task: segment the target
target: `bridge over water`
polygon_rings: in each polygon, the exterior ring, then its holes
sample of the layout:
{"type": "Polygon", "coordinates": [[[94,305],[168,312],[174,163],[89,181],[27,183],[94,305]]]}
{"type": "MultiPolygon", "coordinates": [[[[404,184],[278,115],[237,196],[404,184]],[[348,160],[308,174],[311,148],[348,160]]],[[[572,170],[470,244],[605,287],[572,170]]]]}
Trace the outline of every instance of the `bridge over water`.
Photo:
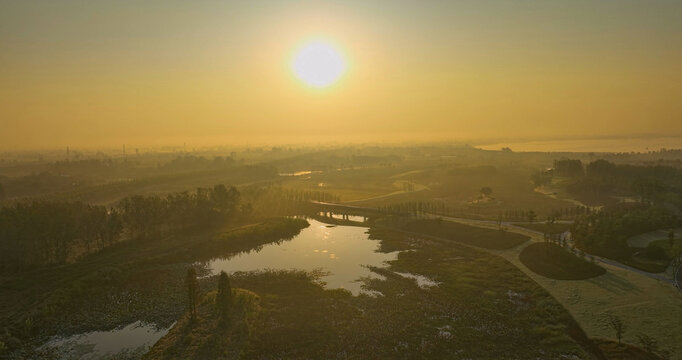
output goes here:
{"type": "Polygon", "coordinates": [[[343,204],[315,201],[311,201],[316,211],[319,211],[320,215],[329,218],[334,218],[340,220],[346,220],[360,222],[366,222],[369,217],[388,214],[386,212],[380,209],[343,204]]]}

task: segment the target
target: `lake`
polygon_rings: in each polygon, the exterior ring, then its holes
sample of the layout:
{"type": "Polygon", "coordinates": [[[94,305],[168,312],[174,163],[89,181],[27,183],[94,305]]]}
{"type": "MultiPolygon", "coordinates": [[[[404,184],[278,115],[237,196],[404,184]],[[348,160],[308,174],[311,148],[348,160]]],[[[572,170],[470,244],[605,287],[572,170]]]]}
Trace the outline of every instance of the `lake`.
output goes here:
{"type": "Polygon", "coordinates": [[[682,148],[682,137],[676,136],[670,137],[658,137],[624,138],[586,139],[546,140],[518,141],[502,142],[491,144],[480,144],[475,147],[487,150],[499,150],[503,147],[509,147],[514,151],[539,151],[544,152],[548,151],[559,152],[640,152],[657,151],[662,148],[673,149],[678,149],[682,148]]]}
{"type": "Polygon", "coordinates": [[[345,288],[355,295],[363,292],[361,278],[366,277],[381,278],[368,269],[366,265],[383,266],[385,262],[396,259],[398,252],[386,253],[377,252],[379,241],[369,239],[366,227],[354,226],[330,225],[315,220],[309,219],[310,226],[302,231],[291,240],[276,244],[265,245],[260,251],[239,254],[230,258],[217,258],[206,263],[207,267],[213,274],[217,274],[221,271],[229,272],[242,271],[251,271],[265,269],[290,269],[313,270],[320,269],[329,273],[320,280],[325,282],[327,288],[345,288]]]}

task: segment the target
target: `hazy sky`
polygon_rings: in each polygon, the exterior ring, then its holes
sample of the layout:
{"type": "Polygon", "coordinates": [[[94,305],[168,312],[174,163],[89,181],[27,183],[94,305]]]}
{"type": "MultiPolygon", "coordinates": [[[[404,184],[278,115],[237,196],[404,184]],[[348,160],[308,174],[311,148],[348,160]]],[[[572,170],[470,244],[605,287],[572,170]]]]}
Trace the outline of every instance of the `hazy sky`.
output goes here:
{"type": "Polygon", "coordinates": [[[447,139],[621,135],[649,133],[682,134],[682,1],[638,1],[616,0],[584,1],[367,1],[208,1],[0,0],[0,148],[127,144],[152,145],[187,142],[194,145],[231,141],[240,143],[266,141],[289,142],[327,138],[367,140],[436,138],[447,139]],[[336,85],[325,89],[309,89],[291,74],[290,64],[295,48],[312,39],[324,38],[346,56],[349,70],[336,85]]]}

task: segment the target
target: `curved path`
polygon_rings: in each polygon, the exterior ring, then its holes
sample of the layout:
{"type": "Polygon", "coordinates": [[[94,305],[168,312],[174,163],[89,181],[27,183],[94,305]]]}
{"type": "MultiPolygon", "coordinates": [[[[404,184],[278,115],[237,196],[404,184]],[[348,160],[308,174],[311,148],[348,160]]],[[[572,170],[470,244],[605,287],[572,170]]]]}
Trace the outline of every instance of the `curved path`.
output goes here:
{"type": "MultiPolygon", "coordinates": [[[[633,272],[658,280],[670,283],[673,281],[661,274],[651,273],[632,267],[610,259],[587,253],[586,254],[594,257],[595,261],[633,272]]],[[[476,224],[493,225],[497,226],[497,222],[484,220],[476,220],[461,218],[440,216],[441,219],[472,225],[476,224]]],[[[516,230],[534,234],[535,235],[544,236],[542,232],[525,228],[514,224],[502,222],[502,226],[516,230]]]]}
{"type": "MultiPolygon", "coordinates": [[[[429,218],[440,218],[447,221],[457,222],[468,225],[483,227],[495,227],[502,226],[508,229],[512,229],[517,232],[539,236],[544,236],[542,232],[526,228],[507,222],[503,222],[499,223],[493,220],[484,220],[463,218],[430,214],[424,215],[429,218]]],[[[669,283],[676,283],[661,274],[650,273],[642,270],[637,269],[632,267],[610,259],[586,253],[586,254],[594,257],[595,261],[612,266],[616,267],[661,281],[669,283]]],[[[333,207],[339,209],[372,211],[376,212],[378,209],[353,205],[348,205],[313,201],[313,203],[329,207],[333,207]]],[[[677,278],[682,277],[679,269],[677,278]]]]}

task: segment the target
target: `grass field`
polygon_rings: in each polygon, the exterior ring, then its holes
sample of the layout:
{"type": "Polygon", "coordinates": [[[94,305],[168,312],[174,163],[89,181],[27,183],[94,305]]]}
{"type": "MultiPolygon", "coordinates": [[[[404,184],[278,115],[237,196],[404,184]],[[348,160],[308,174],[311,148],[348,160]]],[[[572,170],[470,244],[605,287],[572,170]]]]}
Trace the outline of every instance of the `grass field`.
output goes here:
{"type": "Polygon", "coordinates": [[[584,259],[582,259],[571,253],[569,249],[565,249],[552,243],[533,243],[523,249],[519,255],[520,261],[527,267],[537,274],[553,279],[562,280],[582,280],[592,278],[603,274],[606,272],[603,268],[584,259]]]}
{"type": "Polygon", "coordinates": [[[493,230],[470,226],[448,221],[444,221],[436,219],[428,219],[412,221],[402,226],[402,229],[412,232],[425,234],[450,239],[462,243],[488,249],[506,249],[516,247],[530,239],[526,236],[507,231],[497,230],[493,230]]]}
{"type": "MultiPolygon", "coordinates": [[[[627,242],[630,247],[642,248],[646,248],[651,242],[662,240],[666,242],[668,241],[668,231],[671,229],[667,229],[663,230],[657,230],[634,236],[627,239],[627,242]]],[[[677,241],[682,241],[682,228],[673,229],[677,241]]]]}
{"type": "Polygon", "coordinates": [[[539,222],[537,223],[513,223],[513,225],[523,227],[532,230],[544,233],[547,232],[551,234],[559,234],[570,230],[572,224],[568,223],[556,223],[549,225],[545,223],[539,222]]]}
{"type": "MultiPolygon", "coordinates": [[[[682,357],[682,333],[669,329],[677,329],[682,315],[682,293],[671,284],[654,279],[609,265],[601,265],[608,271],[603,275],[585,280],[555,280],[537,274],[525,266],[518,257],[523,247],[496,252],[501,256],[510,261],[549,292],[567,309],[591,338],[601,338],[615,340],[615,333],[604,325],[604,318],[607,313],[621,318],[628,328],[623,337],[624,342],[630,344],[638,344],[637,334],[646,334],[657,340],[661,348],[672,352],[674,358],[682,357]]],[[[538,242],[543,240],[535,238],[538,242]]]]}
{"type": "Polygon", "coordinates": [[[662,360],[662,358],[655,354],[649,353],[638,347],[636,347],[626,344],[619,344],[615,341],[603,339],[595,339],[594,341],[609,359],[630,360],[662,360]]]}

